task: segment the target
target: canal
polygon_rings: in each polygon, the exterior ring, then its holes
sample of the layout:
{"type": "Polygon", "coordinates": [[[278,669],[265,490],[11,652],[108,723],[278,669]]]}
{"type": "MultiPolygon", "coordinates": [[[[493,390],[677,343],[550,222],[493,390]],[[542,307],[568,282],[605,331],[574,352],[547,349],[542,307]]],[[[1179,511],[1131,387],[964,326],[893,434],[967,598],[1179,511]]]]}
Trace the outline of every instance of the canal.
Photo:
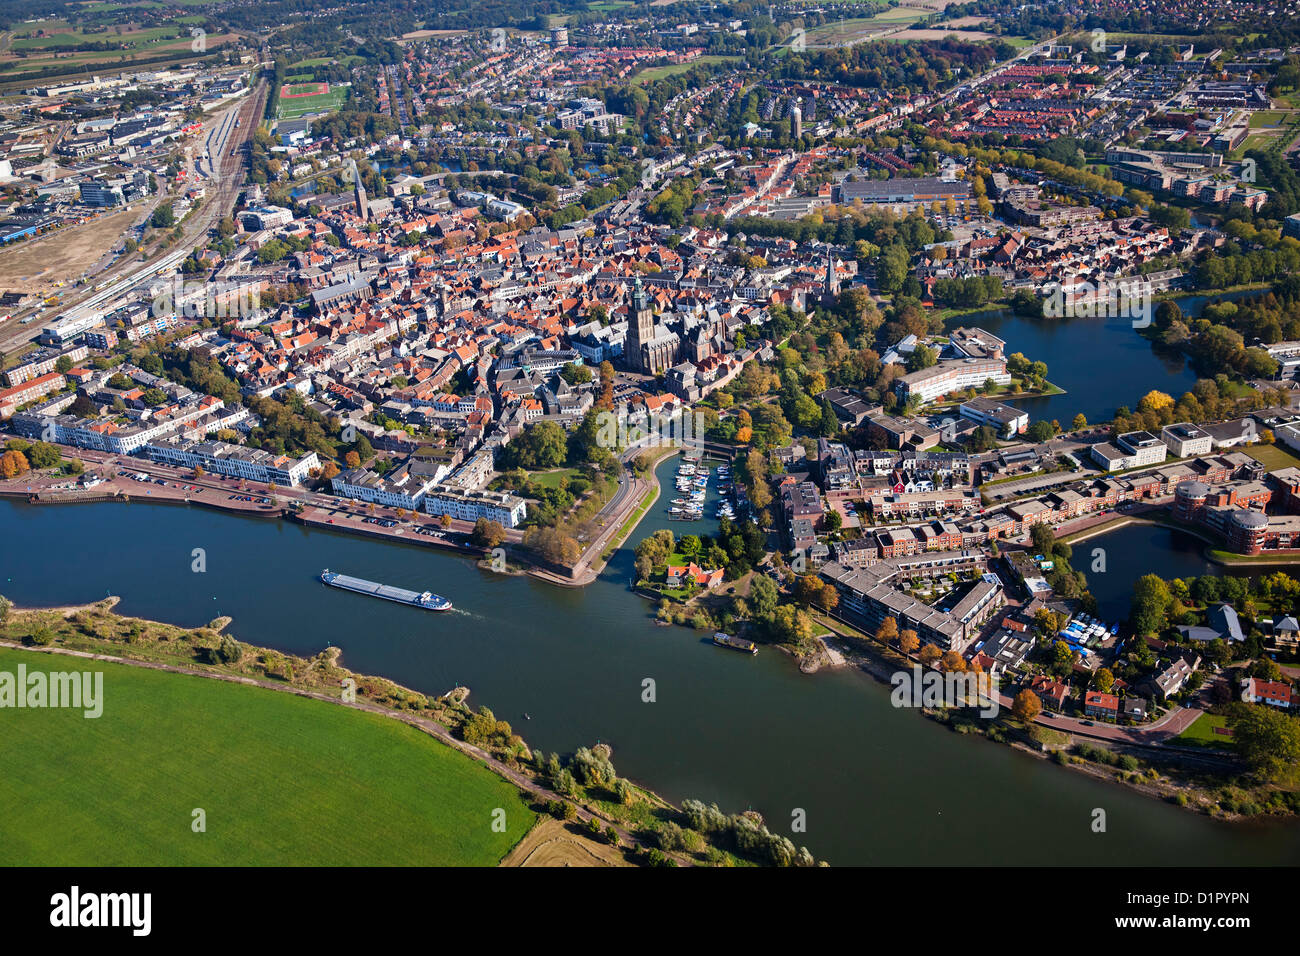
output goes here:
{"type": "MultiPolygon", "coordinates": [[[[729,812],[757,808],[775,831],[789,833],[793,812],[806,811],[808,831],[790,836],[832,864],[1227,864],[1300,862],[1300,828],[1274,826],[1229,827],[981,740],[964,737],[889,703],[888,689],[855,670],[804,675],[780,652],[766,647],[753,657],[715,649],[704,634],[654,624],[650,606],[628,592],[631,549],[620,550],[600,582],[579,591],[482,571],[473,562],[440,552],[191,507],[132,504],[37,506],[5,500],[0,505],[0,591],[22,606],[80,603],[119,594],[121,612],[196,627],[223,613],[233,616],[232,633],[243,641],[308,656],[331,644],[343,648],[345,665],[437,695],[460,683],[473,688],[472,704],[489,706],[535,746],[564,753],[601,740],[612,745],[618,771],[676,801],[690,797],[716,802],[729,812]],[[324,587],[317,576],[326,567],[418,590],[431,589],[453,599],[457,610],[437,615],[324,587]],[[1092,810],[1107,809],[1108,832],[1091,831],[1092,810]],[[193,549],[204,548],[207,572],[192,572],[193,549]],[[654,680],[655,702],[642,701],[645,679],[654,680]]],[[[666,521],[661,502],[632,542],[666,521]]],[[[672,460],[659,466],[660,479],[671,478],[672,460]]]]}

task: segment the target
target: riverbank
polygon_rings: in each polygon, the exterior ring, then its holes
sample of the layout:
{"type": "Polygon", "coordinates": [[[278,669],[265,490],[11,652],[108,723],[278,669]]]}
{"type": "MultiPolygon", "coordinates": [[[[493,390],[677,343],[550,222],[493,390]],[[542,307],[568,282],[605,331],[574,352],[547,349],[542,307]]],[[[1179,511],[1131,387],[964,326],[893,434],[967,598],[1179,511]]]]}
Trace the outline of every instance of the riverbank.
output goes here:
{"type": "Polygon", "coordinates": [[[11,608],[0,621],[0,648],[23,653],[53,655],[259,688],[366,712],[408,725],[483,766],[517,790],[536,812],[564,823],[564,837],[548,826],[544,842],[551,848],[535,858],[532,851],[542,844],[533,839],[528,852],[498,854],[512,865],[567,865],[591,859],[601,865],[734,865],[746,862],[728,850],[704,842],[678,847],[656,847],[660,826],[677,818],[682,812],[652,792],[613,775],[609,746],[594,748],[609,775],[582,780],[583,769],[574,764],[561,768],[554,753],[548,760],[484,707],[475,712],[465,706],[470,690],[459,686],[432,698],[386,679],[351,671],[341,665],[342,650],[330,646],[310,659],[244,644],[224,631],[232,621],[226,615],[195,629],[116,614],[117,597],[112,596],[92,604],[37,608],[11,608]]]}
{"type": "Polygon", "coordinates": [[[1223,567],[1264,567],[1300,565],[1300,550],[1273,551],[1256,555],[1243,555],[1223,550],[1224,541],[1200,526],[1179,521],[1166,514],[1146,512],[1139,514],[1121,514],[1077,532],[1071,532],[1060,536],[1058,540],[1071,545],[1111,533],[1131,524],[1144,524],[1166,528],[1194,537],[1205,544],[1201,553],[1206,560],[1223,567]]]}
{"type": "MultiPolygon", "coordinates": [[[[473,527],[469,522],[455,521],[449,526],[398,516],[389,509],[354,509],[356,503],[346,499],[330,499],[327,504],[316,504],[305,488],[284,488],[262,491],[246,487],[243,481],[226,487],[210,475],[181,482],[167,469],[156,469],[145,463],[139,464],[160,477],[143,482],[121,476],[110,477],[91,489],[65,489],[56,486],[67,483],[67,477],[56,471],[33,473],[0,482],[0,496],[42,505],[119,504],[141,503],[180,506],[195,506],[236,515],[275,519],[320,529],[436,549],[481,563],[491,551],[464,540],[473,527]],[[394,522],[392,526],[381,525],[375,519],[383,517],[394,522]],[[416,529],[426,529],[437,533],[422,533],[416,529]]],[[[515,540],[504,543],[517,568],[511,570],[559,586],[579,589],[594,580],[595,574],[577,580],[544,565],[515,540]]]]}
{"type": "MultiPolygon", "coordinates": [[[[1234,781],[1239,769],[1236,756],[1226,751],[1202,751],[1170,744],[1181,730],[1181,721],[1165,719],[1135,729],[1099,724],[1080,726],[1064,718],[1039,714],[1029,725],[1011,716],[1013,700],[998,692],[998,713],[990,719],[967,711],[917,706],[923,716],[962,735],[981,736],[1041,761],[1047,761],[1208,817],[1236,823],[1259,820],[1261,814],[1245,814],[1224,808],[1225,801],[1232,807],[1244,805],[1248,799],[1272,792],[1267,787],[1241,788],[1234,781]],[[1119,732],[1127,732],[1127,739],[1116,739],[1119,732]]],[[[880,643],[848,623],[819,611],[813,614],[816,623],[840,639],[844,661],[885,685],[897,686],[898,675],[922,666],[917,658],[880,643]]],[[[1294,818],[1295,814],[1265,813],[1269,819],[1294,818]]]]}

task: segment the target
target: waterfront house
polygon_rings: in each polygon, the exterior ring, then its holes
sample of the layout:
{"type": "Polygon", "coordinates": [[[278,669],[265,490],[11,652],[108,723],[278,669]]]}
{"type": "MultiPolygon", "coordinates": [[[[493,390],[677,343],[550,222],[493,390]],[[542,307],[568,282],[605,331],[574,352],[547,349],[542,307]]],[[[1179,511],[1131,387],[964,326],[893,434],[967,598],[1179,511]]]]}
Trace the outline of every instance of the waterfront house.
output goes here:
{"type": "Polygon", "coordinates": [[[723,569],[709,570],[703,569],[692,562],[686,566],[671,566],[667,567],[666,583],[671,587],[680,587],[691,581],[701,588],[709,589],[723,582],[724,573],[723,569]]]}
{"type": "Polygon", "coordinates": [[[1107,720],[1116,720],[1119,712],[1119,699],[1117,695],[1103,693],[1095,691],[1089,691],[1085,694],[1084,703],[1084,710],[1086,715],[1090,717],[1096,717],[1107,720]]]}
{"type": "Polygon", "coordinates": [[[1233,642],[1243,642],[1245,638],[1238,616],[1234,608],[1229,603],[1222,603],[1210,609],[1207,614],[1209,627],[1213,628],[1226,640],[1233,642]]]}
{"type": "Polygon", "coordinates": [[[1029,687],[1040,699],[1045,708],[1058,712],[1062,710],[1065,702],[1069,695],[1069,685],[1042,675],[1038,675],[1030,682],[1029,687]]]}

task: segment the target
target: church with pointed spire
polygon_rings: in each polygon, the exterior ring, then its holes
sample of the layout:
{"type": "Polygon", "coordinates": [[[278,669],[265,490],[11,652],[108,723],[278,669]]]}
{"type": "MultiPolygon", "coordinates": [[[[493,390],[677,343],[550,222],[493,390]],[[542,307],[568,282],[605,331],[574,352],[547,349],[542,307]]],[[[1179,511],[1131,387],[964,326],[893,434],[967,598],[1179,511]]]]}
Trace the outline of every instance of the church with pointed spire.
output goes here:
{"type": "Polygon", "coordinates": [[[629,370],[649,375],[662,375],[680,360],[681,340],[679,336],[657,321],[651,303],[649,295],[638,275],[632,291],[627,334],[624,349],[624,362],[629,370]]]}
{"type": "Polygon", "coordinates": [[[837,299],[840,292],[840,282],[832,248],[828,245],[827,249],[826,270],[823,297],[826,302],[830,303],[837,299]]]}

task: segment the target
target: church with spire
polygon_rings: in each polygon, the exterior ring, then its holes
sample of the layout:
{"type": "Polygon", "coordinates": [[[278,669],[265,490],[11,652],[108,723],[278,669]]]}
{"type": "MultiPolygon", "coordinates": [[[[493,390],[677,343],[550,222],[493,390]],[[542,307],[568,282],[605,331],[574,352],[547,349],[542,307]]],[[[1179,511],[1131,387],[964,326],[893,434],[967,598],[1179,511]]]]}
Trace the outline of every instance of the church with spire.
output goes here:
{"type": "Polygon", "coordinates": [[[635,281],[632,293],[627,334],[624,349],[624,362],[629,370],[649,375],[662,375],[681,359],[681,340],[679,335],[657,321],[650,301],[650,297],[639,276],[635,281]]]}
{"type": "Polygon", "coordinates": [[[840,291],[840,281],[832,247],[828,245],[827,249],[826,268],[823,295],[823,301],[830,305],[838,298],[840,291]]]}

